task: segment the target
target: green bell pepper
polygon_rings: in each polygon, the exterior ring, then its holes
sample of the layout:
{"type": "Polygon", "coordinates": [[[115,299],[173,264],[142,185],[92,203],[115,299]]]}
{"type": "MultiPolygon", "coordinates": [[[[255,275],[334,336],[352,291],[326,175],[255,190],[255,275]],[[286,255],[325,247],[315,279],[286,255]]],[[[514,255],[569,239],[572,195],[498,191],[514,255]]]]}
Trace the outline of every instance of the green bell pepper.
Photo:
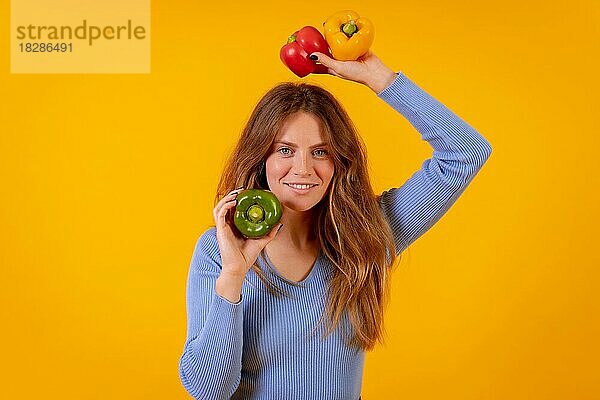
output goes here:
{"type": "Polygon", "coordinates": [[[271,191],[258,189],[248,189],[240,192],[236,197],[237,202],[233,219],[236,227],[242,235],[248,238],[259,238],[268,234],[279,221],[282,215],[282,207],[278,199],[271,191]]]}

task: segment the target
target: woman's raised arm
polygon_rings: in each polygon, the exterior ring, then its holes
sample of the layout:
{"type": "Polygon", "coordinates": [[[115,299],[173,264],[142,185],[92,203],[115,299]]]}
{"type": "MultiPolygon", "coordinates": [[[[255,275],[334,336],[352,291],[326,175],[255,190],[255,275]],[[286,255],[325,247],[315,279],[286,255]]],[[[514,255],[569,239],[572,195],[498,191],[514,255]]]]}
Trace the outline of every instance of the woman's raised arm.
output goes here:
{"type": "Polygon", "coordinates": [[[432,157],[424,161],[421,167],[400,187],[389,189],[381,194],[379,201],[395,235],[398,254],[406,248],[437,222],[460,196],[490,156],[492,148],[489,142],[478,132],[441,103],[428,94],[400,72],[392,84],[377,95],[403,115],[430,145],[433,149],[432,157]]]}
{"type": "Polygon", "coordinates": [[[398,255],[439,220],[460,196],[491,154],[491,145],[484,137],[449,109],[419,87],[401,72],[395,73],[382,62],[382,61],[370,51],[355,61],[341,61],[335,60],[321,53],[316,53],[319,62],[327,66],[329,74],[366,85],[397,111],[401,113],[433,148],[433,156],[422,163],[422,167],[417,171],[401,186],[387,190],[379,196],[380,205],[394,233],[398,255]]]}

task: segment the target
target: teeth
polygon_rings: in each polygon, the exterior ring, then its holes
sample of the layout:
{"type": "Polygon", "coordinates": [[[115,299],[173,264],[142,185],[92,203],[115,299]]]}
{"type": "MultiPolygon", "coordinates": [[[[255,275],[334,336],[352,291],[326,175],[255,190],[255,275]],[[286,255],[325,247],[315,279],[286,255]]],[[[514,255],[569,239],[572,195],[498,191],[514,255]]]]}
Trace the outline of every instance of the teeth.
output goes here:
{"type": "Polygon", "coordinates": [[[288,184],[288,186],[298,189],[307,189],[315,185],[300,185],[288,184]]]}

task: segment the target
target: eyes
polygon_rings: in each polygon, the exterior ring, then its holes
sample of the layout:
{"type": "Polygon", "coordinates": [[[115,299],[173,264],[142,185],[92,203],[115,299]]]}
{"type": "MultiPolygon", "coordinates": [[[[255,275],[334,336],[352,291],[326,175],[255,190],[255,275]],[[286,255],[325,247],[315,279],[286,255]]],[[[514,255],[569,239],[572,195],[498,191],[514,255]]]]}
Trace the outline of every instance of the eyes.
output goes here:
{"type": "MultiPolygon", "coordinates": [[[[325,158],[328,154],[327,150],[321,149],[314,149],[313,154],[320,158],[325,158]]],[[[292,150],[288,147],[281,147],[276,151],[283,155],[291,155],[292,150]]]]}

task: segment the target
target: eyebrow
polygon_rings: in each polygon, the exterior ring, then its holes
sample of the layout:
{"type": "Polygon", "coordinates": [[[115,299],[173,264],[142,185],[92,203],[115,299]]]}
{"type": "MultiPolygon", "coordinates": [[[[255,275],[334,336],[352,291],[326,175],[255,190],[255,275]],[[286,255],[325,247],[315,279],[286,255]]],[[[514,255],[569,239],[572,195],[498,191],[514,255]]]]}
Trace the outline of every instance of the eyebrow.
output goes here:
{"type": "MultiPolygon", "coordinates": [[[[278,143],[288,145],[293,147],[297,147],[297,145],[293,143],[285,141],[275,141],[276,145],[278,143]]],[[[328,146],[328,144],[326,143],[320,143],[309,147],[312,148],[324,146],[328,146]]]]}

